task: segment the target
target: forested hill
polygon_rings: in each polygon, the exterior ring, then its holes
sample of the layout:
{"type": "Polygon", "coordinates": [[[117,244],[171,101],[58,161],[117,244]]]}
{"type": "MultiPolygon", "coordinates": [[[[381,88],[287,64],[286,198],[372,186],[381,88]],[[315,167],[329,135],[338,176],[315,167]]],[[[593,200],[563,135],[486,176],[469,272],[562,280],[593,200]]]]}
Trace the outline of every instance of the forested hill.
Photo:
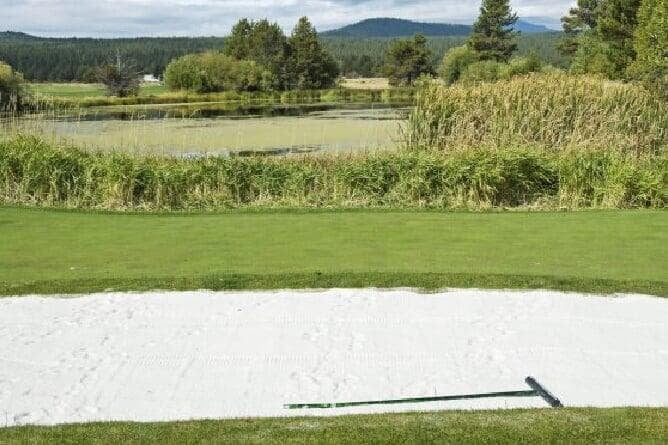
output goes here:
{"type": "Polygon", "coordinates": [[[419,33],[429,36],[464,36],[469,34],[473,28],[469,25],[432,23],[420,23],[407,20],[392,18],[375,18],[363,20],[357,23],[345,26],[341,28],[321,33],[325,37],[348,37],[367,38],[411,36],[417,33],[419,33]]]}
{"type": "Polygon", "coordinates": [[[164,38],[130,38],[108,39],[84,38],[43,38],[17,32],[0,32],[0,59],[8,63],[30,80],[35,81],[60,81],[89,80],[95,68],[114,59],[116,52],[120,51],[123,56],[134,61],[141,72],[161,75],[169,62],[174,58],[185,54],[203,51],[209,49],[222,49],[224,38],[216,37],[208,37],[188,38],[184,37],[164,38]]]}
{"type": "MultiPolygon", "coordinates": [[[[117,49],[125,57],[131,59],[143,73],[161,76],[169,61],[184,54],[204,51],[210,49],[222,49],[225,38],[215,37],[189,38],[143,38],[121,39],[61,38],[42,38],[20,33],[0,33],[0,60],[6,61],[31,81],[95,81],[93,74],[97,66],[114,60],[117,49]]],[[[324,37],[322,42],[338,63],[344,76],[381,77],[384,57],[394,38],[374,38],[324,37]]],[[[536,53],[545,61],[553,65],[563,67],[567,61],[557,52],[557,43],[561,35],[557,33],[535,33],[521,35],[518,40],[520,54],[536,53]]],[[[433,62],[437,64],[448,49],[463,44],[467,37],[461,35],[446,37],[428,37],[428,43],[433,55],[433,62]]]]}
{"type": "MultiPolygon", "coordinates": [[[[425,23],[393,18],[374,18],[361,21],[355,24],[345,26],[341,28],[322,33],[323,36],[328,37],[376,38],[383,37],[400,37],[411,36],[418,33],[428,36],[464,36],[469,34],[473,27],[469,25],[438,23],[425,23]]],[[[550,32],[551,30],[544,26],[530,23],[521,20],[516,23],[514,29],[527,33],[550,32]]]]}

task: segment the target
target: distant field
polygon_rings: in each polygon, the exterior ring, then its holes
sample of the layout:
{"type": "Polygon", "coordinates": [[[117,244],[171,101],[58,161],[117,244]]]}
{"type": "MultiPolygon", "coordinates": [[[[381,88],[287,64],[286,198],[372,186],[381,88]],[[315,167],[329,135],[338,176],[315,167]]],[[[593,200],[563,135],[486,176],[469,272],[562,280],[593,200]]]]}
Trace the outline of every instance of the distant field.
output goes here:
{"type": "MultiPolygon", "coordinates": [[[[105,96],[105,90],[103,85],[94,83],[90,84],[86,83],[33,83],[28,86],[32,92],[57,98],[88,98],[105,96]]],[[[390,86],[386,78],[359,78],[355,79],[344,79],[341,86],[347,89],[378,90],[388,90],[390,86]]],[[[142,84],[140,91],[140,96],[145,96],[158,95],[169,91],[164,84],[142,84]]]]}
{"type": "MultiPolygon", "coordinates": [[[[83,98],[105,96],[105,91],[104,86],[100,84],[72,83],[35,83],[28,86],[33,93],[59,98],[83,98]]],[[[167,91],[164,85],[156,84],[142,84],[140,91],[140,96],[147,96],[159,94],[167,91]]]]}
{"type": "Polygon", "coordinates": [[[295,212],[268,211],[189,215],[115,214],[0,208],[0,229],[4,235],[0,248],[0,294],[11,294],[100,291],[111,287],[119,290],[172,289],[227,289],[327,287],[407,286],[424,287],[544,288],[602,292],[631,291],[668,296],[668,213],[663,211],[617,211],[554,213],[464,213],[347,211],[295,212]]]}
{"type": "Polygon", "coordinates": [[[341,85],[343,88],[354,89],[385,90],[390,89],[391,87],[387,78],[347,78],[342,80],[341,85]]]}

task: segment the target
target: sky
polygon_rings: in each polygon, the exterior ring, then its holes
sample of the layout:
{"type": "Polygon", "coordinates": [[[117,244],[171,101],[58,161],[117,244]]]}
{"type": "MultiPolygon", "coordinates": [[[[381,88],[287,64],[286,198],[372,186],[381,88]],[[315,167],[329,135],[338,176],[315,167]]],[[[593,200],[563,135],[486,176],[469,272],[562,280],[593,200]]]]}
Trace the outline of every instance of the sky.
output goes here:
{"type": "MultiPolygon", "coordinates": [[[[300,16],[308,16],[320,31],[331,29],[367,18],[378,17],[393,17],[424,21],[446,23],[472,23],[477,15],[480,4],[479,0],[224,0],[0,0],[0,30],[19,31],[42,36],[107,37],[142,36],[223,36],[228,34],[233,24],[242,17],[254,19],[267,18],[273,22],[278,22],[286,31],[290,31],[300,16]]],[[[573,0],[511,0],[511,5],[519,16],[534,23],[557,27],[560,19],[574,2],[573,0]]]]}

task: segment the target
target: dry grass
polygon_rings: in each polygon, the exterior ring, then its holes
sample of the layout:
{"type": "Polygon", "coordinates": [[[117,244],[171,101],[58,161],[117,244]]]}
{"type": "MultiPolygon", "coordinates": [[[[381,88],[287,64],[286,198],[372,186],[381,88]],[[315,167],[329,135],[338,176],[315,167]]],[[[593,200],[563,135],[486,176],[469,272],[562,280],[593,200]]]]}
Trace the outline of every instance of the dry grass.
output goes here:
{"type": "Polygon", "coordinates": [[[549,150],[586,149],[615,149],[637,154],[662,152],[668,145],[668,105],[638,86],[609,82],[598,78],[574,76],[561,73],[549,74],[536,74],[504,81],[447,87],[435,84],[425,84],[416,96],[416,107],[409,120],[405,143],[410,149],[449,150],[465,147],[483,147],[533,146],[549,150]]]}

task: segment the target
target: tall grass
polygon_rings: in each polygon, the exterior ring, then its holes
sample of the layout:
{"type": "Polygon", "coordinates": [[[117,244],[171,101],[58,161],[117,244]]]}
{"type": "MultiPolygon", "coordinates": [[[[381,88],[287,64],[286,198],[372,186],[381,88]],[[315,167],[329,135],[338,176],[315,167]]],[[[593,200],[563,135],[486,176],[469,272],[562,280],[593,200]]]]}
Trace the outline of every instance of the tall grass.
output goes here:
{"type": "Polygon", "coordinates": [[[668,104],[638,86],[610,82],[599,78],[573,76],[562,73],[530,75],[492,83],[446,86],[432,84],[424,85],[416,95],[416,107],[409,119],[406,135],[406,146],[414,150],[451,150],[464,147],[482,147],[534,146],[549,150],[588,149],[615,149],[638,154],[658,153],[668,146],[668,104]]]}
{"type": "Polygon", "coordinates": [[[664,156],[639,156],[618,151],[590,150],[564,150],[557,152],[520,148],[497,150],[458,150],[451,153],[433,152],[378,153],[367,155],[339,155],[286,158],[208,158],[188,160],[163,157],[136,157],[120,153],[86,152],[73,147],[53,145],[37,138],[22,136],[0,142],[0,203],[9,204],[126,210],[208,210],[243,207],[421,207],[481,209],[498,207],[571,208],[616,208],[661,207],[665,206],[668,163],[664,156]]]}

